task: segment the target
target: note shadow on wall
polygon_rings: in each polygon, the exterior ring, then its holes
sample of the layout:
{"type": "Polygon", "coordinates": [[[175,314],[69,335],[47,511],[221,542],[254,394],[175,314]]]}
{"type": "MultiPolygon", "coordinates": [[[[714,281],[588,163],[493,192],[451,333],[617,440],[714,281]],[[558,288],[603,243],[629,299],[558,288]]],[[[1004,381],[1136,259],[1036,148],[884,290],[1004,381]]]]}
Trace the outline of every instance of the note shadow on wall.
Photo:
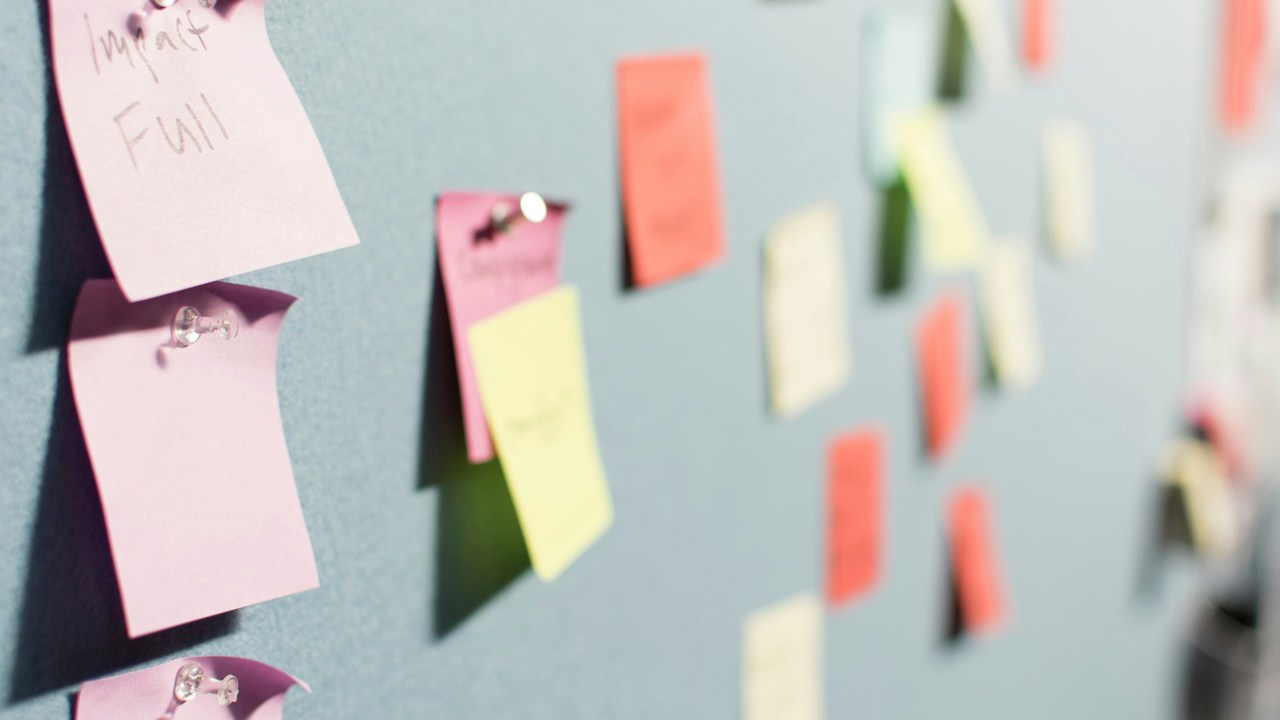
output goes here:
{"type": "Polygon", "coordinates": [[[874,265],[876,274],[875,280],[876,294],[882,297],[889,297],[901,294],[909,279],[910,266],[910,247],[912,206],[909,192],[903,179],[899,177],[894,183],[880,190],[880,223],[877,261],[874,265]]]}
{"type": "MultiPolygon", "coordinates": [[[[26,352],[31,353],[57,348],[65,343],[76,298],[85,279],[112,276],[98,237],[69,141],[50,65],[46,63],[47,94],[45,132],[46,154],[39,239],[40,246],[30,313],[32,321],[27,340],[26,352]]],[[[50,58],[50,39],[48,21],[48,3],[44,0],[39,13],[45,56],[50,58]]]]}
{"type": "Polygon", "coordinates": [[[630,293],[636,290],[631,259],[630,247],[625,210],[625,201],[619,189],[618,195],[617,214],[619,233],[618,233],[620,248],[619,262],[620,274],[620,287],[624,293],[630,293]]]}
{"type": "Polygon", "coordinates": [[[238,622],[233,612],[133,640],[128,638],[101,505],[72,398],[64,353],[59,369],[39,503],[30,544],[27,577],[6,704],[12,704],[176,652],[233,632],[238,622]]]}
{"type": "Polygon", "coordinates": [[[434,274],[426,352],[422,429],[419,462],[419,489],[438,487],[437,551],[433,609],[433,638],[445,637],[531,567],[509,488],[497,459],[474,465],[467,458],[456,360],[442,279],[438,262],[434,274]]]}

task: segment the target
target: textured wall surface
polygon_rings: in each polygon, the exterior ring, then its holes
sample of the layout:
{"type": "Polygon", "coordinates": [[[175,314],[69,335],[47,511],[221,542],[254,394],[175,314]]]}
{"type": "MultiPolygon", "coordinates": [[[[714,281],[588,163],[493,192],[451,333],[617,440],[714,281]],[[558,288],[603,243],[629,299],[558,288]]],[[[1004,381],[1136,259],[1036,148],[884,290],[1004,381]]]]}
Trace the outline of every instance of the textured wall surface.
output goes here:
{"type": "Polygon", "coordinates": [[[904,295],[877,297],[873,279],[879,201],[859,170],[858,39],[868,0],[473,0],[469,2],[272,0],[267,14],[274,44],[314,123],[363,245],[234,279],[301,296],[283,325],[278,371],[284,424],[322,579],[322,588],[131,643],[125,640],[100,510],[66,380],[62,349],[74,296],[83,278],[109,275],[70,152],[47,65],[46,0],[10,0],[0,23],[0,587],[0,718],[63,718],[79,681],[184,654],[236,654],[272,663],[311,682],[316,695],[291,697],[288,716],[313,718],[729,718],[737,715],[740,624],[745,613],[800,591],[822,589],[823,448],[833,431],[877,421],[891,434],[887,561],[879,591],[827,619],[827,704],[830,718],[1168,718],[1174,706],[1191,584],[1185,563],[1161,561],[1146,584],[1152,466],[1179,408],[1185,252],[1199,201],[1195,141],[1203,126],[1204,28],[1180,1],[1062,2],[1060,61],[1052,74],[1013,93],[988,92],[979,80],[954,119],[954,137],[994,231],[1033,234],[1041,227],[1038,135],[1043,120],[1067,112],[1091,127],[1097,150],[1099,251],[1090,263],[1068,269],[1038,254],[1036,288],[1048,365],[1039,386],[1016,396],[982,391],[959,451],[940,467],[921,458],[912,350],[915,318],[942,282],[916,266],[904,295]],[[433,195],[454,188],[534,189],[574,203],[564,239],[564,280],[580,286],[594,408],[617,513],[613,530],[552,586],[532,577],[499,472],[463,464],[456,392],[433,260],[433,195]],[[702,47],[711,59],[728,229],[728,257],[712,270],[647,292],[624,291],[613,103],[613,60],[626,53],[702,47]],[[760,289],[762,236],[778,216],[823,198],[843,209],[855,359],[854,379],[839,395],[790,423],[766,415],[760,289]],[[973,479],[992,487],[1015,624],[1007,634],[950,648],[942,642],[947,616],[942,511],[948,490],[973,479]]]}

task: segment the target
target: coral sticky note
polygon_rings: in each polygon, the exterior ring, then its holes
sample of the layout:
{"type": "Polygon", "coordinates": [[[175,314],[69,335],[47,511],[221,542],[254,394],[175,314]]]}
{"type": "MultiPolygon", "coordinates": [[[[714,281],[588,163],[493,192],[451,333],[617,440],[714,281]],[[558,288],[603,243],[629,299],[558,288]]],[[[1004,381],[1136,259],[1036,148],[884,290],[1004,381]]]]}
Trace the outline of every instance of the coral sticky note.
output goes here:
{"type": "Polygon", "coordinates": [[[878,187],[887,188],[900,178],[895,135],[896,124],[901,117],[925,109],[930,102],[929,36],[924,18],[917,11],[899,8],[880,8],[870,16],[864,28],[862,48],[863,81],[862,128],[864,164],[869,180],[878,187]]]}
{"type": "Polygon", "coordinates": [[[185,1],[164,9],[133,0],[53,0],[49,1],[54,75],[68,132],[92,212],[107,255],[125,296],[134,302],[257,269],[356,244],[358,239],[308,116],[271,47],[266,30],[266,0],[211,3],[185,1]]]}
{"type": "Polygon", "coordinates": [[[723,250],[723,225],[713,116],[706,59],[697,54],[625,58],[617,64],[617,90],[622,194],[633,281],[639,287],[651,286],[700,269],[721,257],[723,250]]]}
{"type": "Polygon", "coordinates": [[[883,549],[883,495],[885,464],[883,435],[878,429],[867,429],[840,435],[829,446],[827,459],[828,507],[827,602],[833,605],[843,604],[871,589],[879,579],[883,549]]]}
{"type": "Polygon", "coordinates": [[[957,270],[972,267],[979,259],[987,241],[988,230],[982,212],[950,139],[943,113],[935,107],[904,117],[897,125],[897,147],[904,177],[922,224],[925,262],[936,270],[957,270]]]}
{"type": "Polygon", "coordinates": [[[1031,70],[1040,71],[1046,70],[1052,59],[1055,23],[1055,0],[1022,0],[1023,39],[1022,52],[1025,65],[1031,70]]]}
{"type": "Polygon", "coordinates": [[[844,255],[841,246],[838,208],[832,203],[821,203],[794,213],[778,222],[766,239],[764,272],[765,334],[769,369],[771,406],[776,414],[785,417],[794,416],[836,391],[848,381],[851,365],[844,255]]]}
{"type": "Polygon", "coordinates": [[[534,298],[473,325],[469,333],[473,362],[492,435],[513,499],[535,572],[546,581],[555,579],[607,530],[612,521],[612,506],[593,421],[582,336],[578,293],[574,287],[562,287],[534,298]]]}
{"type": "Polygon", "coordinates": [[[1264,0],[1227,0],[1225,4],[1221,65],[1220,116],[1223,126],[1230,131],[1239,131],[1248,127],[1256,116],[1265,48],[1265,15],[1264,0]]]}
{"type": "Polygon", "coordinates": [[[957,289],[943,293],[929,308],[918,327],[917,348],[924,416],[926,446],[931,456],[938,457],[950,450],[957,441],[967,417],[972,394],[973,380],[970,364],[969,327],[966,295],[957,289]]]}
{"type": "Polygon", "coordinates": [[[502,231],[495,229],[491,220],[495,206],[502,212],[515,212],[519,197],[494,193],[445,193],[437,203],[437,226],[438,256],[447,297],[458,372],[468,456],[473,463],[493,458],[493,449],[476,379],[467,336],[469,328],[477,322],[524,300],[555,288],[560,283],[560,240],[566,209],[559,205],[548,205],[546,216],[540,223],[519,222],[502,231]]]}
{"type": "Polygon", "coordinates": [[[971,632],[985,632],[997,629],[1006,621],[1007,611],[1000,566],[995,551],[991,503],[985,491],[975,486],[960,488],[951,498],[948,508],[948,530],[954,587],[964,630],[971,632]]]}
{"type": "Polygon", "coordinates": [[[268,664],[237,657],[202,656],[180,658],[163,664],[120,675],[87,682],[81,688],[76,699],[75,720],[109,720],[131,718],[147,719],[175,717],[184,720],[281,720],[287,692],[296,685],[310,694],[310,688],[300,680],[268,664]],[[188,702],[179,704],[174,693],[178,672],[191,664],[198,664],[205,680],[200,687],[202,692],[188,702]],[[211,679],[223,679],[235,676],[237,690],[232,704],[222,705],[212,692],[222,687],[211,679]]]}
{"type": "Polygon", "coordinates": [[[823,606],[818,597],[804,593],[753,613],[745,620],[743,637],[741,717],[745,720],[820,720],[823,716],[823,606]]]}
{"type": "Polygon", "coordinates": [[[67,354],[72,389],[101,498],[129,636],[135,637],[319,586],[319,582],[283,432],[276,394],[276,344],[284,315],[295,299],[281,293],[220,282],[151,300],[129,303],[113,280],[90,280],[83,286],[74,315],[67,354]],[[174,346],[173,319],[184,306],[216,319],[228,311],[238,319],[239,332],[230,342],[208,334],[189,347],[174,346]]]}
{"type": "Polygon", "coordinates": [[[994,241],[983,260],[980,277],[981,310],[989,356],[997,379],[1003,387],[1018,389],[1030,386],[1039,378],[1043,362],[1033,289],[1031,252],[1027,242],[1018,238],[1006,238],[994,241]]]}
{"type": "Polygon", "coordinates": [[[1047,223],[1050,248],[1059,259],[1069,262],[1079,262],[1093,255],[1095,242],[1094,217],[1094,177],[1092,144],[1087,130],[1074,120],[1059,119],[1046,124],[1043,135],[1043,143],[1047,223]]]}

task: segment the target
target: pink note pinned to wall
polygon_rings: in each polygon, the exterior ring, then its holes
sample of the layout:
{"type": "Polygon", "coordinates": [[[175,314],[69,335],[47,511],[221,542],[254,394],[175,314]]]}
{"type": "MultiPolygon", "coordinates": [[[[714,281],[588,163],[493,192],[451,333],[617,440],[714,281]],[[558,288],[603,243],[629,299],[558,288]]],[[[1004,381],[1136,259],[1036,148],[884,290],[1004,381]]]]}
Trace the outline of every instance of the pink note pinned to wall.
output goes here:
{"type": "Polygon", "coordinates": [[[83,288],[75,311],[67,353],[72,389],[101,498],[129,636],[135,637],[319,586],[316,567],[293,476],[277,403],[275,370],[278,333],[285,314],[295,298],[275,291],[217,283],[130,305],[113,280],[89,280],[83,288]],[[230,311],[239,325],[233,340],[205,334],[189,347],[176,347],[172,321],[183,306],[215,319],[230,311]]]}
{"type": "Polygon", "coordinates": [[[437,208],[437,231],[439,260],[448,303],[458,372],[468,456],[472,462],[483,462],[494,458],[494,450],[482,404],[467,332],[476,323],[560,285],[561,236],[567,207],[559,204],[545,205],[545,216],[537,223],[519,216],[522,197],[493,193],[445,193],[439,198],[437,208]],[[503,231],[493,223],[495,207],[500,215],[519,217],[503,231]]]}
{"type": "Polygon", "coordinates": [[[265,0],[225,0],[208,9],[200,0],[182,0],[163,10],[144,0],[49,0],[53,67],[67,129],[95,221],[110,263],[126,297],[136,301],[359,243],[357,235],[305,110],[269,44],[265,21],[265,0]]]}
{"type": "MultiPolygon", "coordinates": [[[[272,666],[252,660],[233,657],[204,656],[183,658],[141,670],[85,683],[78,692],[74,720],[154,720],[171,711],[178,720],[278,720],[283,717],[283,707],[287,692],[295,685],[310,693],[310,688],[302,681],[272,666]],[[206,678],[223,680],[229,675],[235,676],[238,687],[235,702],[226,706],[220,705],[216,696],[205,691],[180,705],[175,699],[175,686],[179,670],[191,663],[198,664],[206,678]]],[[[217,686],[206,679],[200,689],[217,686]]]]}

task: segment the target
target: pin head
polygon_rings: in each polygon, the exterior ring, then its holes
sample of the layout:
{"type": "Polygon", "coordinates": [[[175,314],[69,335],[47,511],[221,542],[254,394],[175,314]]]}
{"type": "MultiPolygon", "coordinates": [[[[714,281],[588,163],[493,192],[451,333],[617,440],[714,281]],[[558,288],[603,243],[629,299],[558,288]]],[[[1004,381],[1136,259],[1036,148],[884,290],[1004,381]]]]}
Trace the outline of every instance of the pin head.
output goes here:
{"type": "Polygon", "coordinates": [[[548,209],[545,201],[538,193],[532,192],[527,192],[522,194],[519,200],[520,213],[528,221],[535,224],[541,223],[546,218],[548,209]]]}
{"type": "Polygon", "coordinates": [[[546,219],[548,210],[545,200],[537,192],[526,192],[520,196],[517,204],[513,207],[511,203],[503,202],[495,204],[491,210],[490,229],[500,233],[506,233],[515,225],[521,222],[540,223],[546,219]]]}
{"type": "Polygon", "coordinates": [[[199,688],[205,677],[202,666],[197,663],[188,663],[181,667],[176,677],[173,697],[181,703],[189,702],[199,694],[199,688]]]}
{"type": "Polygon", "coordinates": [[[237,316],[230,310],[226,310],[216,317],[202,315],[195,307],[185,306],[180,308],[175,316],[172,327],[173,340],[178,347],[188,347],[198,341],[201,335],[212,334],[227,340],[235,338],[239,329],[237,316]]]}
{"type": "Polygon", "coordinates": [[[217,700],[220,705],[225,707],[235,703],[238,699],[239,686],[238,679],[235,675],[228,674],[222,681],[217,694],[217,700]]]}

